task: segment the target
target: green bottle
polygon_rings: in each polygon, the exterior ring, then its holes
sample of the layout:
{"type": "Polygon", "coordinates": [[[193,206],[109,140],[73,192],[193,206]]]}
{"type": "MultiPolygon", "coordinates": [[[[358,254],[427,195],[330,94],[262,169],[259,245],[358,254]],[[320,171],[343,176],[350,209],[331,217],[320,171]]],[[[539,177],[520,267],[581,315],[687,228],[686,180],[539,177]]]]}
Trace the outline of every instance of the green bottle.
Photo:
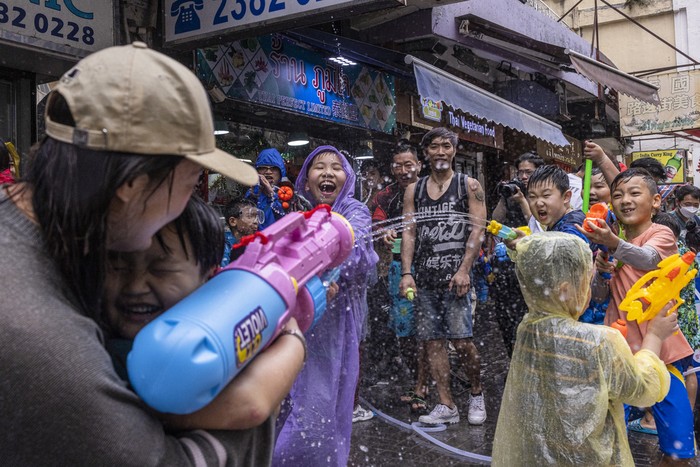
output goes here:
{"type": "Polygon", "coordinates": [[[669,183],[673,180],[680,169],[682,165],[683,161],[682,155],[681,151],[677,151],[673,157],[668,160],[664,168],[666,174],[666,178],[665,182],[669,183]]]}

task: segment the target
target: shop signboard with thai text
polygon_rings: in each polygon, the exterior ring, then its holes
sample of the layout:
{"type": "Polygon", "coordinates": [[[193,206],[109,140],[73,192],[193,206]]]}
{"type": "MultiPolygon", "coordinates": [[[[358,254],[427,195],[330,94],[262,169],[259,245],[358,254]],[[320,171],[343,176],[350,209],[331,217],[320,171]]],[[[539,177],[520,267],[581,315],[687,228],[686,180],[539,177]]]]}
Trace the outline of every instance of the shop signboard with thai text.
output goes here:
{"type": "Polygon", "coordinates": [[[383,73],[360,64],[349,66],[340,66],[318,54],[297,45],[280,35],[271,35],[258,38],[250,38],[222,45],[197,50],[197,73],[209,91],[217,87],[229,99],[246,101],[282,109],[326,120],[387,133],[392,133],[396,123],[396,102],[393,76],[383,73]]]}
{"type": "Polygon", "coordinates": [[[563,166],[575,171],[582,162],[582,145],[580,141],[571,137],[564,135],[567,140],[570,144],[563,147],[554,145],[538,139],[536,144],[537,154],[547,159],[551,159],[563,166]]]}
{"type": "Polygon", "coordinates": [[[643,158],[651,158],[655,159],[663,165],[667,178],[659,183],[664,185],[679,184],[685,183],[686,179],[686,151],[683,149],[672,149],[668,150],[646,151],[632,152],[632,161],[643,158]]]}
{"type": "Polygon", "coordinates": [[[619,95],[620,125],[621,135],[626,137],[686,130],[700,128],[700,70],[694,70],[653,75],[643,78],[659,87],[660,105],[654,105],[637,100],[623,94],[619,95]]]}
{"type": "Polygon", "coordinates": [[[89,0],[0,0],[0,41],[7,41],[73,56],[80,57],[115,44],[113,29],[114,17],[112,0],[93,1],[89,0]]]}

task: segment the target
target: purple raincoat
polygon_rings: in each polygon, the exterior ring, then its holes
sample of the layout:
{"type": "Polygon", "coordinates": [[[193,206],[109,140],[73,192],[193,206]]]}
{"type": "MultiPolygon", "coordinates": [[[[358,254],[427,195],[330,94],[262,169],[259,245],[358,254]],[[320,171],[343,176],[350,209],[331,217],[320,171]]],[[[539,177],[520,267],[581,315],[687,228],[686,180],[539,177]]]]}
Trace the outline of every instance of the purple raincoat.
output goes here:
{"type": "Polygon", "coordinates": [[[356,178],[351,165],[335,147],[322,146],[315,149],[307,158],[296,181],[296,191],[314,204],[319,203],[306,188],[308,166],[317,154],[324,152],[332,152],[338,155],[342,163],[347,179],[332,207],[334,211],[346,217],[354,229],[356,241],[354,249],[342,266],[338,294],[330,302],[324,315],[317,325],[307,333],[308,355],[306,364],[294,383],[291,393],[292,409],[278,437],[274,454],[273,465],[309,466],[320,465],[346,466],[349,455],[355,390],[359,374],[359,346],[361,332],[367,311],[367,278],[378,260],[373,248],[371,237],[371,218],[368,208],[359,201],[353,198],[356,178]]]}

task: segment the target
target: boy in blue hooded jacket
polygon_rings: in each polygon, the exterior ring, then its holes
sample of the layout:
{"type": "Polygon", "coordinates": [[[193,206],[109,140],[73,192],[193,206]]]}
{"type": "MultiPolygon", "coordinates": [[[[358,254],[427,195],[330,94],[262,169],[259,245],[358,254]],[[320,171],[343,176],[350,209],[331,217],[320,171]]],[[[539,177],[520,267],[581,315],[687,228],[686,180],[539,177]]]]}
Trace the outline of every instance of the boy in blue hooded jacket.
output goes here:
{"type": "Polygon", "coordinates": [[[254,202],[263,213],[265,217],[263,222],[259,224],[258,230],[263,230],[282,217],[288,212],[312,209],[310,203],[295,192],[292,199],[285,204],[279,197],[279,187],[283,185],[293,186],[287,177],[284,160],[278,150],[274,148],[268,148],[261,151],[258,156],[255,164],[259,177],[259,184],[249,189],[244,197],[254,202]]]}

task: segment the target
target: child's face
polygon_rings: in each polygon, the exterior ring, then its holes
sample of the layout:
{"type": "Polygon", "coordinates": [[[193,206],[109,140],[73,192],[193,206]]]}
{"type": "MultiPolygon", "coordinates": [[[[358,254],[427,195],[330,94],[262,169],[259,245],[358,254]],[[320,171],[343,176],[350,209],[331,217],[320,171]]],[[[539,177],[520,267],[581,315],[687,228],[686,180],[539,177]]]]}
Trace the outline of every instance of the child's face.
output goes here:
{"type": "Polygon", "coordinates": [[[149,249],[141,252],[114,254],[110,260],[105,283],[105,302],[107,318],[110,325],[121,338],[133,339],[142,328],[204,283],[207,277],[200,274],[200,268],[191,253],[191,247],[187,238],[187,247],[190,254],[188,259],[176,232],[172,226],[168,225],[159,232],[171,253],[167,253],[155,238],[149,249]]]}
{"type": "Polygon", "coordinates": [[[660,208],[661,197],[657,194],[652,194],[647,185],[642,177],[634,176],[628,180],[620,182],[615,188],[612,194],[612,203],[614,212],[619,222],[627,226],[636,226],[651,222],[652,213],[660,208]]]}
{"type": "Polygon", "coordinates": [[[528,186],[528,202],[531,212],[539,223],[549,228],[553,227],[568,211],[571,194],[571,190],[567,190],[563,195],[553,183],[549,182],[545,182],[532,186],[528,186]]]}
{"type": "Polygon", "coordinates": [[[590,203],[592,204],[600,202],[610,203],[611,199],[611,194],[609,186],[606,181],[602,173],[600,174],[592,175],[591,179],[590,192],[590,203]]]}
{"type": "Polygon", "coordinates": [[[256,169],[259,174],[265,177],[272,186],[277,186],[281,178],[281,171],[278,167],[272,166],[258,166],[256,169]]]}
{"type": "Polygon", "coordinates": [[[347,176],[343,168],[343,165],[338,155],[331,152],[324,152],[316,156],[309,168],[306,186],[306,190],[310,192],[316,201],[320,204],[328,204],[332,205],[339,195],[341,190],[346,182],[347,176]]]}
{"type": "Polygon", "coordinates": [[[239,218],[233,217],[229,218],[229,223],[232,229],[238,234],[239,238],[243,236],[250,235],[257,231],[259,223],[259,216],[258,209],[252,205],[243,207],[239,218]]]}

